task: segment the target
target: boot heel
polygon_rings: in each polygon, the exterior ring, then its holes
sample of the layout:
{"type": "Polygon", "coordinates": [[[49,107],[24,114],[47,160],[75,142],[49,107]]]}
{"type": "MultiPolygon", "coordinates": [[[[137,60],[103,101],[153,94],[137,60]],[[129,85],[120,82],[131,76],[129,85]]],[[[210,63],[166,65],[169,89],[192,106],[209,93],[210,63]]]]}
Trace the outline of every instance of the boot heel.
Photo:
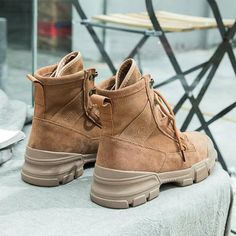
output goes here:
{"type": "Polygon", "coordinates": [[[127,171],[122,171],[111,169],[106,168],[96,165],[94,171],[94,176],[91,191],[91,200],[100,205],[111,208],[118,208],[120,209],[125,208],[129,208],[129,206],[137,206],[142,204],[148,201],[153,199],[159,195],[160,182],[156,174],[151,172],[127,171]]]}
{"type": "Polygon", "coordinates": [[[86,155],[73,153],[55,152],[40,150],[27,147],[25,157],[25,162],[22,169],[21,175],[23,180],[28,183],[39,186],[45,186],[49,187],[53,186],[57,186],[61,184],[65,184],[77,178],[83,174],[83,167],[86,162],[95,161],[96,157],[96,154],[88,154],[86,155]]]}

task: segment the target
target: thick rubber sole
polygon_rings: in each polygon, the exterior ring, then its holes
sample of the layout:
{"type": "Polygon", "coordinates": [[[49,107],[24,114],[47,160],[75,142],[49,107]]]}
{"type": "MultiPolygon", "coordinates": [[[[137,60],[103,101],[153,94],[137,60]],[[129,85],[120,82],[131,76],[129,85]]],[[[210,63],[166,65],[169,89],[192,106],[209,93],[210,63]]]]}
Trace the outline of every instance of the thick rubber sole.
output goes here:
{"type": "Polygon", "coordinates": [[[21,174],[23,181],[33,185],[51,187],[56,186],[67,183],[77,178],[83,174],[84,164],[91,162],[95,162],[96,158],[96,154],[79,154],[75,153],[55,152],[40,150],[27,147],[25,157],[25,162],[23,166],[21,174]]]}
{"type": "Polygon", "coordinates": [[[215,149],[208,158],[195,164],[190,168],[186,169],[162,173],[132,171],[123,171],[105,168],[97,165],[95,166],[94,175],[90,196],[92,201],[102,206],[110,208],[125,209],[131,206],[134,207],[145,203],[155,198],[159,195],[161,185],[167,183],[174,183],[180,186],[187,186],[201,181],[208,177],[212,171],[214,167],[217,154],[215,149]]]}

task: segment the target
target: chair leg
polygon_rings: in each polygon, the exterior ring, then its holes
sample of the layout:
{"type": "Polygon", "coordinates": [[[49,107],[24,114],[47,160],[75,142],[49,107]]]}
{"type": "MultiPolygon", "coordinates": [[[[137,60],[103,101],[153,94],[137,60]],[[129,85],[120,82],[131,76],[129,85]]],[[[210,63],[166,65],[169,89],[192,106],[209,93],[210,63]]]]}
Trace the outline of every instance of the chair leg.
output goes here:
{"type": "Polygon", "coordinates": [[[224,169],[227,170],[227,167],[216,143],[210,130],[207,126],[205,126],[206,122],[204,117],[195,99],[192,95],[188,93],[190,90],[183,72],[182,71],[180,65],[179,65],[172,49],[165,35],[165,34],[160,25],[154,11],[152,0],[146,0],[146,7],[151,21],[154,29],[157,31],[161,31],[164,33],[163,34],[159,36],[160,40],[165,51],[177,75],[179,75],[180,80],[181,84],[184,89],[186,94],[188,94],[187,97],[191,104],[194,112],[197,116],[207,135],[211,138],[214,143],[217,150],[218,151],[219,159],[224,169]]]}
{"type": "MultiPolygon", "coordinates": [[[[93,27],[87,24],[85,26],[87,29],[97,47],[103,57],[103,58],[110,69],[113,75],[114,74],[116,73],[116,69],[110,57],[106,51],[103,44],[99,38],[97,34],[93,28],[93,27]]],[[[81,6],[79,2],[79,0],[72,0],[72,2],[77,12],[83,21],[88,19],[81,6]]]]}
{"type": "MultiPolygon", "coordinates": [[[[222,54],[215,58],[214,63],[200,91],[196,98],[196,104],[198,107],[201,101],[202,101],[203,97],[207,90],[210,84],[213,79],[216,72],[225,53],[226,52],[222,53],[222,54]]],[[[186,130],[188,126],[192,119],[195,112],[193,108],[191,108],[191,109],[182,125],[181,130],[186,130]]]]}
{"type": "Polygon", "coordinates": [[[136,55],[137,55],[137,59],[139,68],[142,75],[142,67],[141,62],[140,51],[143,46],[147,40],[148,40],[150,36],[146,35],[143,35],[141,38],[129,54],[126,58],[134,58],[135,56],[136,55]]]}
{"type": "MultiPolygon", "coordinates": [[[[116,72],[116,69],[113,62],[112,62],[111,58],[105,49],[103,44],[101,40],[99,38],[92,25],[86,24],[86,22],[88,19],[80,4],[79,0],[71,0],[76,10],[80,17],[85,23],[83,23],[87,29],[94,42],[103,58],[105,62],[108,66],[113,74],[117,73],[116,72]]],[[[135,46],[130,53],[127,58],[132,57],[133,57],[138,54],[138,53],[147,40],[150,36],[150,35],[144,33],[142,37],[135,46]]]]}
{"type": "MultiPolygon", "coordinates": [[[[223,168],[227,171],[228,169],[226,164],[218,147],[210,130],[208,126],[205,125],[206,123],[205,119],[198,105],[199,105],[193,95],[189,95],[191,96],[187,96],[187,97],[190,102],[192,106],[193,115],[194,114],[196,114],[206,134],[211,138],[212,142],[213,142],[218,154],[218,158],[223,168]]],[[[181,70],[179,65],[177,61],[171,48],[167,46],[169,45],[167,39],[166,40],[164,35],[164,40],[162,39],[161,41],[163,46],[165,50],[168,50],[166,52],[171,60],[175,62],[176,63],[172,64],[176,72],[177,73],[181,74],[181,70]]],[[[183,74],[181,79],[180,77],[180,81],[185,91],[186,94],[189,89],[187,84],[187,87],[186,85],[187,83],[185,78],[183,74]]],[[[207,84],[206,89],[208,86],[207,84]]]]}
{"type": "Polygon", "coordinates": [[[150,36],[146,35],[142,36],[141,38],[136,45],[129,54],[126,58],[132,58],[138,53],[141,48],[145,43],[150,36]]]}
{"type": "Polygon", "coordinates": [[[230,45],[230,40],[232,40],[236,32],[236,20],[234,23],[232,27],[227,30],[226,31],[226,27],[224,25],[221,14],[216,1],[214,0],[207,0],[211,8],[217,23],[219,31],[221,35],[223,41],[227,41],[228,42],[227,46],[227,50],[226,50],[230,60],[232,66],[235,74],[236,76],[236,59],[233,50],[231,43],[230,45]]]}
{"type": "MultiPolygon", "coordinates": [[[[216,71],[226,52],[227,52],[231,62],[231,64],[234,70],[234,71],[236,75],[236,61],[231,44],[230,43],[230,39],[232,39],[228,37],[233,37],[236,31],[235,32],[236,27],[235,23],[232,28],[227,31],[224,30],[226,29],[221,29],[220,33],[221,31],[225,34],[221,37],[225,39],[216,51],[218,51],[217,55],[215,52],[212,62],[213,64],[211,71],[210,71],[208,76],[197,97],[198,105],[199,105],[210,83],[214,76],[216,71]]],[[[181,128],[181,130],[186,130],[194,114],[194,110],[192,109],[191,109],[183,124],[181,128]]],[[[179,109],[179,104],[178,107],[179,109]]]]}
{"type": "MultiPolygon", "coordinates": [[[[207,121],[205,125],[208,126],[222,117],[232,110],[236,107],[236,102],[233,103],[222,110],[214,116],[209,120],[207,121]]],[[[203,126],[200,126],[200,127],[195,130],[197,131],[201,131],[203,128],[203,126]]]]}
{"type": "MultiPolygon", "coordinates": [[[[214,60],[218,58],[224,50],[224,42],[222,42],[215,51],[204,67],[202,69],[196,77],[192,84],[190,85],[189,92],[192,92],[202,79],[206,73],[210,68],[214,62],[214,60]]],[[[185,93],[180,99],[175,106],[173,110],[175,114],[177,113],[182,106],[185,101],[187,100],[188,94],[185,93]]]]}
{"type": "Polygon", "coordinates": [[[167,55],[170,60],[173,67],[176,73],[177,74],[179,75],[181,84],[184,89],[186,94],[188,94],[187,97],[187,98],[190,102],[193,110],[197,115],[201,124],[203,125],[206,123],[203,115],[198,106],[198,104],[194,97],[190,94],[188,93],[189,89],[185,76],[184,76],[175,56],[173,51],[167,39],[164,34],[163,35],[159,37],[163,47],[167,55]]]}
{"type": "Polygon", "coordinates": [[[232,67],[234,71],[236,77],[236,59],[231,45],[229,45],[228,47],[227,54],[228,52],[228,57],[229,57],[232,67]]]}

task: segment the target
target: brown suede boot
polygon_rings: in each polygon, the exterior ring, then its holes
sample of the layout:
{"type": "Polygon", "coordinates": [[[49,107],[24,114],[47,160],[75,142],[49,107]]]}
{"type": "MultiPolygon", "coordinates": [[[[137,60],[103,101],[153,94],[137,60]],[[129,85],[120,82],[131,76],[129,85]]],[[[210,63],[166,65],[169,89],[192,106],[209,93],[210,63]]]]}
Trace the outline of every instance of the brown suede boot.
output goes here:
{"type": "Polygon", "coordinates": [[[84,164],[88,162],[95,162],[101,127],[99,121],[98,111],[91,101],[89,92],[94,88],[94,77],[97,75],[95,69],[84,70],[81,56],[79,52],[72,52],[63,58],[58,64],[44,67],[36,71],[34,76],[28,75],[29,79],[35,83],[35,96],[34,115],[32,129],[25,156],[25,161],[22,171],[22,179],[27,182],[35,185],[44,186],[56,186],[60,184],[64,184],[82,175],[84,164]]]}
{"type": "Polygon", "coordinates": [[[118,208],[126,208],[139,205],[158,196],[160,186],[165,183],[173,182],[181,186],[186,186],[205,179],[213,169],[217,155],[212,143],[206,135],[196,132],[186,132],[182,133],[177,129],[174,115],[168,104],[160,93],[152,89],[152,85],[153,81],[149,75],[142,77],[133,60],[128,58],[121,66],[116,75],[116,79],[105,81],[102,86],[110,87],[110,90],[105,90],[101,88],[97,88],[97,94],[92,95],[92,99],[99,107],[102,126],[102,131],[91,191],[91,199],[96,203],[105,207],[118,208]]]}

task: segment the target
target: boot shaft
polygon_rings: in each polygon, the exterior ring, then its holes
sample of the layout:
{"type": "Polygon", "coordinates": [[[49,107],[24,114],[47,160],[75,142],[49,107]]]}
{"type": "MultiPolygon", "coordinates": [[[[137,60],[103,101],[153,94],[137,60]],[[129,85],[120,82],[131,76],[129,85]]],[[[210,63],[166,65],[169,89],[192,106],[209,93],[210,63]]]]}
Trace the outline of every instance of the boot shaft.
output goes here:
{"type": "Polygon", "coordinates": [[[97,95],[93,95],[92,98],[94,103],[99,104],[100,118],[102,125],[102,135],[116,137],[125,140],[127,140],[139,145],[145,145],[150,148],[154,142],[163,149],[167,144],[172,152],[178,150],[178,146],[172,130],[168,128],[168,125],[165,117],[161,113],[155,103],[153,88],[151,88],[151,79],[149,75],[147,75],[134,84],[119,90],[103,90],[97,87],[97,95]],[[156,137],[157,136],[160,138],[152,140],[152,137],[156,137]]]}
{"type": "Polygon", "coordinates": [[[97,94],[102,97],[99,98],[104,99],[103,103],[100,107],[100,118],[103,126],[102,133],[116,136],[114,135],[120,135],[125,129],[142,111],[147,104],[148,98],[146,92],[146,80],[141,80],[134,85],[128,87],[121,90],[101,90],[97,87],[97,94]]]}
{"type": "Polygon", "coordinates": [[[83,66],[82,58],[79,52],[72,52],[64,57],[58,64],[45,67],[40,69],[35,72],[34,76],[29,75],[28,77],[35,85],[35,92],[34,117],[30,136],[25,156],[25,162],[22,171],[22,176],[23,180],[34,185],[45,186],[55,186],[66,183],[82,175],[84,163],[94,162],[96,158],[100,134],[99,114],[97,108],[92,104],[90,96],[91,91],[94,87],[94,78],[97,74],[94,68],[85,70],[83,66]]]}
{"type": "Polygon", "coordinates": [[[78,116],[88,115],[93,122],[98,122],[98,117],[96,117],[97,113],[93,111],[93,105],[92,105],[89,93],[94,87],[94,78],[96,74],[95,69],[84,70],[74,74],[61,77],[53,78],[47,76],[47,72],[54,70],[56,66],[50,66],[40,69],[35,73],[34,77],[28,76],[29,79],[33,81],[35,86],[34,107],[34,116],[40,118],[57,121],[61,122],[56,117],[61,118],[63,123],[67,120],[71,124],[72,120],[78,116]]]}
{"type": "Polygon", "coordinates": [[[35,149],[59,152],[86,153],[97,153],[98,141],[100,134],[99,114],[97,108],[91,103],[90,93],[94,86],[94,78],[97,74],[95,69],[83,69],[83,64],[81,56],[79,52],[72,52],[64,57],[58,64],[44,67],[36,71],[34,76],[28,75],[28,77],[35,85],[34,117],[31,134],[29,141],[28,146],[35,149]]]}
{"type": "Polygon", "coordinates": [[[154,91],[152,87],[153,81],[150,75],[142,76],[133,69],[134,73],[129,70],[133,68],[134,60],[129,60],[130,67],[126,69],[127,60],[118,71],[114,83],[110,90],[97,88],[97,94],[92,96],[93,102],[98,104],[100,112],[100,118],[102,125],[102,135],[99,146],[97,163],[102,166],[117,169],[122,169],[131,168],[137,162],[134,168],[137,170],[144,170],[149,165],[147,169],[154,170],[159,170],[166,156],[170,153],[177,160],[179,165],[183,165],[184,156],[183,151],[185,148],[189,153],[194,151],[194,147],[185,135],[182,135],[176,127],[173,112],[163,97],[158,91],[154,91]],[[156,164],[152,166],[151,162],[145,163],[145,156],[158,160],[156,164]]]}

